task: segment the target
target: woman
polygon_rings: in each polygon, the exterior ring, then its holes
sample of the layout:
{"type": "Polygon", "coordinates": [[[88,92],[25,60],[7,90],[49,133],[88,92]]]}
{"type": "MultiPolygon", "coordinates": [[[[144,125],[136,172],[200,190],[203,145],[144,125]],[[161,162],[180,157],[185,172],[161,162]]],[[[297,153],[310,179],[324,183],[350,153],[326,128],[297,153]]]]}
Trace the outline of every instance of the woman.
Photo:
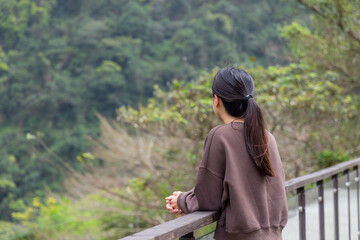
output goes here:
{"type": "Polygon", "coordinates": [[[287,209],[284,173],[276,142],[273,136],[265,130],[265,124],[261,110],[253,97],[254,91],[254,83],[252,77],[244,70],[233,68],[226,68],[219,71],[214,77],[212,86],[213,96],[212,102],[214,111],[217,117],[225,123],[214,128],[209,132],[205,142],[203,159],[200,164],[194,189],[187,192],[174,192],[172,196],[166,198],[167,203],[166,208],[173,214],[186,214],[201,210],[214,210],[219,211],[220,215],[214,237],[216,239],[238,239],[265,240],[282,239],[281,233],[287,221],[287,209]]]}

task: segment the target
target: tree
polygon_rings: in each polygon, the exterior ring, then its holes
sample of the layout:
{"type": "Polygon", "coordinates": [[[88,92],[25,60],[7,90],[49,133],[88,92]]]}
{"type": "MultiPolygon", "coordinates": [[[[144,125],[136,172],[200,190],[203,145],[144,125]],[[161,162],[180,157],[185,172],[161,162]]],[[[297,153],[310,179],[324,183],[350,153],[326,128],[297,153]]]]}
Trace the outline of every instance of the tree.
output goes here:
{"type": "MultiPolygon", "coordinates": [[[[268,121],[270,131],[276,136],[286,172],[289,178],[340,162],[356,156],[359,152],[358,142],[360,138],[358,82],[359,70],[357,66],[358,60],[359,46],[356,34],[357,4],[345,1],[341,4],[337,4],[330,1],[322,5],[315,1],[304,3],[307,7],[320,15],[312,19],[310,29],[297,23],[293,23],[282,28],[280,32],[289,44],[293,63],[283,67],[254,68],[249,70],[254,77],[257,91],[255,97],[265,111],[268,121]],[[345,26],[342,21],[346,22],[351,28],[345,26]],[[337,14],[329,15],[335,11],[337,14]],[[330,13],[325,13],[328,8],[330,13]]],[[[175,81],[169,90],[165,91],[155,88],[155,97],[149,100],[147,105],[138,109],[128,108],[120,108],[118,112],[120,122],[131,129],[161,140],[165,136],[175,136],[187,138],[192,141],[192,146],[199,146],[207,131],[217,123],[211,120],[210,93],[211,80],[214,74],[207,74],[190,84],[175,81]]],[[[179,162],[175,169],[184,165],[184,158],[177,154],[168,156],[165,153],[162,157],[165,162],[161,164],[155,164],[153,169],[157,169],[160,173],[154,174],[158,183],[166,183],[168,179],[158,176],[167,172],[166,163],[179,162]]],[[[156,196],[161,196],[154,187],[151,177],[143,175],[138,182],[147,189],[138,188],[125,195],[130,199],[150,191],[156,196]]],[[[200,147],[191,149],[189,162],[200,159],[201,152],[200,147]]],[[[194,171],[188,171],[192,173],[182,175],[182,181],[193,181],[192,175],[194,171]]],[[[115,132],[108,127],[101,139],[105,139],[115,132]]],[[[106,147],[113,149],[112,141],[104,141],[106,147]]],[[[104,148],[95,154],[100,154],[106,152],[104,148]]],[[[146,168],[146,163],[135,163],[146,168]]],[[[106,160],[111,156],[100,155],[106,160]]],[[[175,189],[168,185],[168,192],[175,189]]],[[[125,205],[129,204],[127,200],[122,200],[125,205]]],[[[130,183],[129,188],[134,189],[130,183]]],[[[182,146],[179,141],[178,146],[182,146]]],[[[130,166],[125,164],[125,168],[130,166]]]]}

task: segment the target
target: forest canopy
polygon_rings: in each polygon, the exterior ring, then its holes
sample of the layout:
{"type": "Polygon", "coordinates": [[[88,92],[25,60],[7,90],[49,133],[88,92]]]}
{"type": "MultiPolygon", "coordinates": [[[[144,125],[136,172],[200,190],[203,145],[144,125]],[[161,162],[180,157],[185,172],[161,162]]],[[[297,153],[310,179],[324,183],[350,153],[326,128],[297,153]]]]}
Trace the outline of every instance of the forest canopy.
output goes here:
{"type": "Polygon", "coordinates": [[[186,190],[192,186],[198,162],[201,158],[203,141],[208,131],[219,122],[211,112],[211,80],[217,69],[229,65],[247,69],[254,77],[257,91],[255,97],[265,112],[268,122],[268,129],[276,136],[288,179],[344,161],[359,155],[360,64],[359,5],[358,1],[256,0],[235,1],[97,0],[38,1],[34,0],[0,1],[0,230],[2,239],[61,239],[65,236],[74,239],[115,239],[170,219],[163,206],[163,198],[175,189],[186,190]]]}

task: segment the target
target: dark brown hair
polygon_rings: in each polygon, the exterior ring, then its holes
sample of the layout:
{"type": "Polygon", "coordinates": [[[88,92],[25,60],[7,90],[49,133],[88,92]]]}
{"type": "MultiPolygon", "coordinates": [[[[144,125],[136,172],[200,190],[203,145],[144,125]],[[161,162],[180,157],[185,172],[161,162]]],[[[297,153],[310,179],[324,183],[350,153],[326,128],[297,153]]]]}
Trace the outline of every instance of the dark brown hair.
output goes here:
{"type": "Polygon", "coordinates": [[[213,94],[215,94],[221,99],[228,114],[234,117],[244,118],[244,136],[246,148],[250,157],[254,162],[260,172],[264,175],[271,176],[275,176],[275,173],[271,165],[267,142],[266,131],[266,127],[262,112],[256,101],[252,96],[254,95],[254,82],[249,73],[244,70],[233,68],[225,68],[218,71],[213,80],[212,87],[213,94]]]}

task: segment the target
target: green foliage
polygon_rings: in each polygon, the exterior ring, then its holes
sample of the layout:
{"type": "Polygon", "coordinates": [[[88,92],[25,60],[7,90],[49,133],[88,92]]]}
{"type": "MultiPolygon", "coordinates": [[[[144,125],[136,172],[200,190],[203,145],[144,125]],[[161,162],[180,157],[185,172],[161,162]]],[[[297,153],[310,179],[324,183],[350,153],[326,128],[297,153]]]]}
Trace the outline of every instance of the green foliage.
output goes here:
{"type": "MultiPolygon", "coordinates": [[[[140,1],[121,0],[117,1],[79,0],[48,1],[26,0],[12,1],[0,0],[0,149],[0,218],[14,223],[0,222],[1,239],[88,239],[94,236],[105,239],[115,239],[170,219],[163,207],[163,198],[176,189],[187,190],[193,185],[197,164],[201,157],[203,139],[209,130],[219,122],[211,111],[211,80],[218,67],[235,63],[249,69],[255,80],[257,92],[255,97],[266,113],[271,131],[276,135],[287,175],[291,177],[346,160],[359,154],[359,117],[360,102],[358,78],[359,74],[359,14],[357,2],[343,0],[337,1],[297,0],[315,15],[310,18],[294,3],[282,0],[260,1],[140,1]],[[110,172],[108,154],[91,153],[95,147],[87,139],[96,137],[100,132],[95,112],[109,118],[116,117],[128,130],[126,150],[134,152],[150,142],[147,159],[134,159],[133,155],[116,155],[119,159],[119,171],[110,177],[136,173],[124,186],[114,184],[79,201],[62,200],[55,203],[46,202],[45,188],[62,193],[65,167],[83,172],[100,163],[110,172]],[[284,60],[282,47],[287,41],[292,58],[284,60]],[[267,67],[276,63],[284,66],[267,67]],[[94,209],[94,201],[101,209],[94,209]],[[291,23],[296,18],[304,20],[291,23]],[[129,165],[129,158],[136,164],[129,165]]],[[[118,138],[111,138],[104,147],[108,151],[119,148],[118,138]]],[[[94,167],[90,173],[97,174],[94,167]]]]}
{"type": "MultiPolygon", "coordinates": [[[[345,159],[342,155],[352,157],[358,156],[359,150],[357,144],[359,137],[359,114],[360,104],[358,77],[360,73],[358,68],[359,62],[358,52],[360,48],[360,40],[358,19],[359,15],[358,9],[359,5],[353,1],[302,1],[297,1],[314,13],[311,23],[311,27],[306,27],[296,23],[283,27],[280,31],[281,35],[288,41],[294,59],[307,67],[307,71],[313,73],[315,78],[327,79],[327,81],[318,81],[313,85],[317,90],[312,106],[305,116],[312,116],[309,123],[304,122],[303,129],[307,128],[307,137],[303,138],[307,146],[303,149],[310,151],[312,156],[307,159],[308,164],[313,164],[314,159],[320,159],[319,165],[324,167],[345,159]],[[328,151],[332,152],[331,160],[326,158],[328,151]]],[[[298,121],[302,121],[302,117],[298,116],[298,121]]]]}
{"type": "Polygon", "coordinates": [[[8,222],[2,221],[0,221],[0,235],[2,240],[13,240],[17,238],[19,236],[23,236],[21,235],[25,234],[26,230],[25,230],[20,226],[16,224],[8,222]]]}
{"type": "MultiPolygon", "coordinates": [[[[328,167],[356,156],[359,152],[358,144],[359,134],[359,103],[358,88],[353,77],[359,75],[359,71],[355,63],[359,60],[351,50],[360,49],[357,40],[351,36],[343,37],[350,32],[342,31],[333,31],[328,28],[320,28],[314,31],[297,23],[293,23],[280,29],[282,35],[288,42],[295,62],[283,67],[254,68],[249,70],[255,80],[257,91],[255,97],[265,112],[269,122],[269,130],[277,136],[279,147],[287,176],[292,177],[322,168],[328,167]],[[339,50],[332,50],[336,43],[344,47],[339,50]]],[[[155,86],[154,98],[150,99],[146,106],[141,106],[137,109],[121,107],[118,111],[118,119],[122,122],[144,132],[159,136],[179,136],[192,139],[194,143],[204,138],[208,130],[216,123],[211,116],[211,80],[216,69],[212,73],[203,75],[191,84],[175,80],[172,86],[165,91],[155,86]]],[[[180,167],[184,162],[174,149],[170,148],[163,155],[169,162],[178,162],[180,167]]],[[[193,159],[199,157],[199,150],[193,149],[188,154],[187,163],[192,163],[193,159]]],[[[314,25],[314,29],[323,23],[324,19],[318,18],[314,25]]],[[[190,30],[184,30],[183,34],[188,36],[192,34],[190,30]]],[[[182,175],[182,179],[188,179],[192,173],[182,175]]],[[[171,185],[165,186],[171,191],[171,185]]]]}
{"type": "Polygon", "coordinates": [[[109,73],[120,72],[121,70],[121,66],[120,66],[116,63],[108,60],[104,60],[106,61],[103,61],[101,66],[97,68],[96,69],[97,72],[107,74],[105,73],[109,73]]]}
{"type": "Polygon", "coordinates": [[[359,58],[356,52],[360,45],[360,27],[358,23],[359,15],[359,4],[355,1],[340,0],[342,1],[299,1],[306,7],[314,12],[311,28],[302,25],[297,23],[293,23],[284,27],[280,31],[282,36],[288,41],[294,58],[310,66],[320,72],[330,71],[334,71],[338,73],[341,79],[341,86],[352,88],[354,90],[358,89],[358,81],[357,77],[358,71],[359,58]]]}
{"type": "Polygon", "coordinates": [[[14,182],[6,179],[0,179],[0,188],[2,189],[11,188],[15,188],[15,186],[16,186],[14,182]]]}
{"type": "Polygon", "coordinates": [[[166,91],[161,90],[156,84],[154,88],[154,97],[150,99],[145,107],[140,106],[138,110],[130,107],[122,107],[118,109],[118,119],[131,125],[136,128],[159,131],[159,128],[169,134],[176,136],[184,136],[193,139],[202,140],[206,136],[207,132],[214,122],[210,116],[212,115],[211,88],[211,81],[216,71],[216,69],[210,73],[204,73],[194,82],[187,83],[182,81],[174,81],[170,89],[166,91]],[[174,124],[183,129],[180,133],[174,129],[174,124]]]}
{"type": "MultiPolygon", "coordinates": [[[[45,186],[54,191],[63,191],[61,184],[63,177],[57,168],[58,162],[49,150],[79,171],[86,166],[76,159],[81,153],[89,152],[90,146],[87,136],[93,137],[99,134],[99,124],[95,112],[108,117],[117,117],[116,108],[144,104],[153,94],[153,85],[157,84],[165,93],[175,78],[179,81],[178,92],[205,69],[242,61],[246,65],[267,64],[283,61],[270,54],[282,54],[280,48],[271,53],[267,50],[279,45],[280,41],[276,33],[276,24],[293,18],[291,8],[283,12],[276,7],[271,8],[266,1],[218,2],[166,1],[138,1],[122,0],[118,1],[70,0],[56,1],[20,0],[16,1],[0,0],[0,119],[0,176],[3,190],[0,195],[0,219],[13,220],[8,205],[22,197],[27,205],[33,197],[41,195],[45,186]],[[50,149],[45,150],[39,139],[31,139],[39,131],[45,133],[42,139],[50,149]],[[17,161],[12,163],[7,160],[13,155],[17,161]],[[256,8],[256,14],[243,10],[256,8]]],[[[189,126],[186,134],[204,136],[205,131],[200,129],[206,117],[210,101],[207,97],[200,105],[202,111],[191,117],[203,119],[196,125],[197,131],[193,133],[189,126]]],[[[192,112],[184,107],[192,104],[193,95],[186,93],[188,100],[181,108],[181,112],[167,111],[168,117],[185,123],[192,112]]],[[[157,106],[153,114],[163,119],[161,106],[157,106]]],[[[283,6],[281,2],[273,0],[275,6],[283,6]]]]}
{"type": "Polygon", "coordinates": [[[35,239],[39,240],[44,239],[62,239],[66,238],[77,239],[89,239],[89,236],[93,237],[96,236],[101,237],[101,223],[95,215],[98,214],[96,210],[89,208],[85,208],[82,206],[88,206],[89,202],[89,199],[84,199],[80,202],[73,202],[68,199],[64,198],[62,200],[58,201],[51,197],[47,198],[45,202],[41,202],[40,197],[34,197],[32,201],[31,205],[22,211],[12,213],[14,220],[21,223],[23,230],[17,233],[14,238],[10,238],[8,239],[25,240],[30,240],[35,239]]]}
{"type": "Polygon", "coordinates": [[[0,0],[0,31],[5,34],[3,35],[6,46],[14,47],[14,43],[18,41],[24,34],[28,26],[34,24],[48,24],[50,17],[50,13],[55,3],[55,0],[36,2],[37,1],[26,0],[14,1],[0,0]]]}
{"type": "MultiPolygon", "coordinates": [[[[6,56],[1,47],[0,48],[0,71],[3,72],[8,71],[9,67],[6,62],[7,58],[6,60],[6,56]]],[[[1,80],[0,82],[1,84],[1,80]]]]}
{"type": "MultiPolygon", "coordinates": [[[[340,78],[336,72],[327,71],[322,73],[317,72],[307,65],[301,64],[291,64],[285,67],[270,67],[267,69],[260,68],[249,70],[257,80],[258,101],[263,104],[266,111],[270,113],[276,111],[284,116],[288,115],[295,121],[300,124],[307,125],[316,121],[322,121],[318,118],[324,117],[324,121],[327,121],[326,117],[332,115],[332,118],[348,116],[344,113],[350,114],[354,106],[348,103],[348,98],[343,97],[346,93],[341,85],[340,78]]],[[[279,117],[272,114],[275,118],[279,117]]]]}
{"type": "Polygon", "coordinates": [[[318,160],[317,164],[319,169],[321,169],[326,168],[345,161],[350,160],[350,157],[345,153],[329,151],[330,150],[325,150],[318,153],[318,160]]]}

